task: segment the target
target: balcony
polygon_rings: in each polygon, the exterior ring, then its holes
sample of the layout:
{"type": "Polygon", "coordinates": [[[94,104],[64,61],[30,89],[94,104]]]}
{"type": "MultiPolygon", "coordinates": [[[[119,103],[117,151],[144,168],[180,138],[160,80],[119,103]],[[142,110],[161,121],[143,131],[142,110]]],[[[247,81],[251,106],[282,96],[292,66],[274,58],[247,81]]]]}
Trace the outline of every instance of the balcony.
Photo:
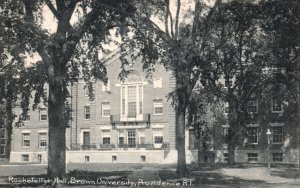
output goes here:
{"type": "Polygon", "coordinates": [[[147,126],[150,125],[150,114],[141,114],[140,116],[132,117],[126,117],[118,115],[111,115],[110,118],[110,122],[114,128],[116,125],[117,124],[123,124],[123,126],[132,125],[138,125],[140,123],[146,123],[147,126]]]}

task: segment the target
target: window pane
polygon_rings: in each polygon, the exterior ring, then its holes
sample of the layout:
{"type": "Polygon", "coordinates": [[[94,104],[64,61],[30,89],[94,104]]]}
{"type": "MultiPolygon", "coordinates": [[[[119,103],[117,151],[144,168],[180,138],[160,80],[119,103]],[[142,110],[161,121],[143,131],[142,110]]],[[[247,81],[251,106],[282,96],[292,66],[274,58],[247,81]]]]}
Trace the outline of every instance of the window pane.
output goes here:
{"type": "Polygon", "coordinates": [[[128,130],[128,147],[136,147],[136,131],[132,129],[130,130],[128,130]]]}
{"type": "Polygon", "coordinates": [[[283,141],[283,127],[273,127],[273,134],[272,132],[273,138],[273,143],[282,143],[283,141]]]}
{"type": "Polygon", "coordinates": [[[248,162],[254,162],[258,161],[258,153],[248,153],[248,162]]]}
{"type": "Polygon", "coordinates": [[[276,162],[282,162],[283,160],[283,153],[273,153],[272,156],[273,161],[276,162]]]}

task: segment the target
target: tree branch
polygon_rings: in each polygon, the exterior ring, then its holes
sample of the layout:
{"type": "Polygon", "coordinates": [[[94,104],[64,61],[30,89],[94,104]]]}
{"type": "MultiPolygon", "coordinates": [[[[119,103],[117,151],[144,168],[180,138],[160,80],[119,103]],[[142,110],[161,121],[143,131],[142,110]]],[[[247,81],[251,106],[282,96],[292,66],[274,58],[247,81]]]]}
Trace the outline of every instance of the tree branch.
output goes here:
{"type": "Polygon", "coordinates": [[[181,5],[181,0],[177,0],[177,8],[175,20],[175,29],[174,27],[175,32],[174,37],[176,41],[178,38],[179,28],[178,27],[179,21],[179,17],[181,5]]]}
{"type": "Polygon", "coordinates": [[[58,19],[59,16],[58,15],[57,11],[54,6],[50,0],[45,0],[46,3],[48,7],[55,17],[58,19]]]}

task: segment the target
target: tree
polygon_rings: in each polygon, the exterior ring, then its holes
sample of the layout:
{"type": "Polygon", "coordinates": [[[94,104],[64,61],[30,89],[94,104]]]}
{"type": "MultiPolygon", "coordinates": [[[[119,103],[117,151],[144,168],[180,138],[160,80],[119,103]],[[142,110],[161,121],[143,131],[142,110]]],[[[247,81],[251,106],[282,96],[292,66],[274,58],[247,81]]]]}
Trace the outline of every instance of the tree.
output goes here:
{"type": "Polygon", "coordinates": [[[200,62],[208,63],[205,58],[205,54],[207,50],[207,44],[206,35],[208,35],[208,28],[210,24],[210,18],[220,0],[213,7],[209,7],[199,0],[195,1],[195,9],[184,12],[183,7],[188,5],[180,0],[174,1],[165,0],[157,1],[152,1],[138,1],[136,16],[132,21],[131,31],[134,31],[134,36],[128,40],[124,39],[125,42],[123,48],[134,50],[137,48],[141,50],[136,55],[143,55],[144,68],[150,72],[153,71],[153,65],[156,63],[161,63],[171,72],[176,82],[174,91],[170,93],[176,112],[176,131],[178,156],[177,165],[177,173],[184,176],[188,171],[186,166],[185,143],[186,111],[191,99],[192,92],[201,72],[199,68],[200,62]],[[176,11],[171,11],[173,7],[176,11]]]}
{"type": "MultiPolygon", "coordinates": [[[[276,65],[278,67],[285,70],[285,78],[286,82],[283,83],[287,90],[295,95],[296,93],[297,101],[297,107],[295,111],[294,109],[295,118],[293,118],[297,125],[297,134],[300,135],[300,93],[300,42],[300,2],[296,0],[292,0],[288,2],[280,0],[278,1],[271,0],[267,0],[262,4],[262,8],[266,21],[264,26],[264,30],[270,35],[271,35],[273,40],[270,40],[269,43],[273,53],[277,60],[276,65]]],[[[298,137],[298,147],[300,150],[300,140],[298,137]]],[[[299,169],[300,167],[300,156],[299,158],[299,169]]]]}
{"type": "Polygon", "coordinates": [[[1,36],[8,44],[5,50],[13,57],[12,64],[17,66],[17,72],[20,79],[20,87],[24,88],[20,96],[22,103],[21,105],[25,111],[29,104],[29,100],[32,92],[35,91],[35,108],[42,98],[47,99],[48,112],[49,118],[49,131],[48,164],[47,175],[50,177],[64,177],[66,168],[65,163],[65,135],[67,123],[65,117],[65,102],[68,95],[67,86],[71,83],[77,81],[80,75],[84,80],[90,89],[93,81],[98,80],[107,81],[104,63],[99,61],[98,54],[102,47],[103,42],[109,42],[107,37],[111,29],[116,28],[118,33],[126,34],[124,29],[127,16],[135,11],[130,1],[120,0],[105,0],[101,1],[79,0],[29,0],[15,1],[10,0],[6,1],[1,1],[1,10],[2,28],[5,33],[1,36]],[[43,28],[43,19],[49,19],[45,17],[45,9],[48,9],[52,14],[54,18],[53,25],[55,29],[53,33],[49,32],[43,28]],[[31,55],[40,57],[41,61],[30,66],[26,66],[26,62],[22,55],[25,56],[31,55]],[[44,96],[43,90],[45,82],[49,84],[49,97],[44,96]]]}
{"type": "Polygon", "coordinates": [[[228,164],[235,164],[235,149],[239,142],[240,138],[245,136],[245,125],[249,123],[251,119],[247,106],[249,102],[257,97],[270,82],[271,77],[267,74],[262,73],[264,68],[271,66],[270,60],[272,56],[270,50],[266,44],[268,38],[262,30],[262,22],[260,9],[259,5],[252,2],[244,1],[232,1],[227,3],[223,3],[215,13],[212,20],[210,34],[210,48],[214,50],[210,57],[211,66],[204,66],[201,79],[203,85],[208,88],[221,97],[224,102],[228,104],[228,114],[227,121],[229,125],[228,136],[228,164]]]}
{"type": "Polygon", "coordinates": [[[196,86],[192,94],[190,102],[188,107],[187,114],[187,126],[188,126],[194,129],[194,135],[196,139],[196,145],[198,148],[198,163],[202,162],[202,158],[206,163],[205,159],[207,152],[212,148],[213,136],[213,124],[218,113],[217,111],[221,108],[221,103],[218,97],[215,97],[214,93],[212,93],[208,90],[206,90],[201,86],[196,86]]]}

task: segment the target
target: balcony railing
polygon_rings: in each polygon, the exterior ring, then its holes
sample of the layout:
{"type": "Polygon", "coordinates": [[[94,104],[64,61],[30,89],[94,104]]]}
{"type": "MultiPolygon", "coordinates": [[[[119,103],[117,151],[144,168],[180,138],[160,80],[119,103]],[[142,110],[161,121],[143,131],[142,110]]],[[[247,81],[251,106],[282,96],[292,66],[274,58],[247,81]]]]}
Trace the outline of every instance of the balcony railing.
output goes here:
{"type": "Polygon", "coordinates": [[[139,123],[146,123],[148,126],[150,123],[150,114],[143,114],[142,118],[128,117],[124,120],[125,119],[122,119],[120,115],[111,115],[110,117],[110,121],[113,126],[115,126],[117,124],[121,124],[136,123],[134,124],[139,123]]]}
{"type": "Polygon", "coordinates": [[[163,143],[161,147],[157,148],[158,147],[154,147],[154,144],[145,143],[143,144],[117,144],[119,145],[111,144],[98,144],[100,145],[95,144],[83,145],[77,144],[73,144],[71,145],[71,149],[72,151],[89,150],[120,150],[137,149],[156,150],[168,150],[169,148],[169,143],[163,143]]]}

